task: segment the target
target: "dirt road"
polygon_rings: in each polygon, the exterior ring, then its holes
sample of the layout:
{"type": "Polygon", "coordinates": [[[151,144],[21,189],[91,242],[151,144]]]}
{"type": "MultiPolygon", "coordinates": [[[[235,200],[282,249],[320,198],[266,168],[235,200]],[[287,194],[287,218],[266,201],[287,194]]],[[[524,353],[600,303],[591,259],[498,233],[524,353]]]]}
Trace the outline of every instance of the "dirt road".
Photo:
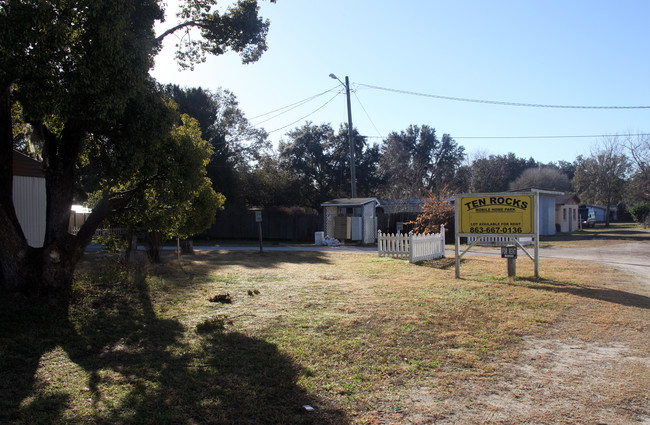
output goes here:
{"type": "Polygon", "coordinates": [[[638,242],[608,245],[592,247],[570,248],[546,248],[540,249],[540,258],[561,258],[591,261],[601,264],[606,264],[637,275],[642,282],[650,286],[650,243],[638,242]]]}

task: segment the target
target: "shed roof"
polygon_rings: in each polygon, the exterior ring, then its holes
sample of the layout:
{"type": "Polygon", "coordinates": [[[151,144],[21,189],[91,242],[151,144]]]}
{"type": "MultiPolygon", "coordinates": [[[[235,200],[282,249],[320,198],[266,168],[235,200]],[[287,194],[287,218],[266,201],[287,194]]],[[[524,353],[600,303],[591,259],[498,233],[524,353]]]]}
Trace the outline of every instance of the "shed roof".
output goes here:
{"type": "Polygon", "coordinates": [[[560,191],[556,191],[543,189],[540,189],[532,187],[527,187],[529,188],[526,188],[510,190],[507,192],[526,192],[539,193],[540,195],[559,196],[565,195],[565,193],[560,191]]]}
{"type": "Polygon", "coordinates": [[[17,176],[32,177],[44,177],[44,171],[43,173],[42,163],[21,153],[14,150],[13,153],[13,175],[17,176]]]}
{"type": "Polygon", "coordinates": [[[374,202],[374,203],[379,204],[378,200],[375,198],[338,198],[340,199],[335,199],[322,203],[321,206],[328,207],[326,206],[349,207],[358,206],[362,206],[366,204],[374,202]]]}
{"type": "Polygon", "coordinates": [[[568,194],[556,197],[556,205],[576,204],[580,204],[579,199],[577,195],[573,194],[568,194]]]}

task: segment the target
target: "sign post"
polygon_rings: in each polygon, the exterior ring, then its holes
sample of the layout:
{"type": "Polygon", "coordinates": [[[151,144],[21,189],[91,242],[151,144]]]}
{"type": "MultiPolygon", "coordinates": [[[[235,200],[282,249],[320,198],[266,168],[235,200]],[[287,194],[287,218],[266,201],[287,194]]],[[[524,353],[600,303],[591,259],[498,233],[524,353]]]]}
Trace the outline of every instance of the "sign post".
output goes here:
{"type": "Polygon", "coordinates": [[[539,252],[539,193],[518,193],[497,193],[460,195],[456,197],[456,244],[455,248],[456,256],[456,278],[460,278],[460,261],[463,255],[477,242],[483,237],[499,237],[517,245],[505,248],[514,248],[514,257],[510,254],[503,258],[508,258],[509,266],[509,277],[511,269],[510,263],[512,260],[512,273],[515,273],[516,250],[518,245],[523,251],[535,264],[535,276],[539,278],[539,268],[538,264],[539,252]],[[530,237],[534,239],[535,247],[534,259],[517,239],[520,237],[530,237]],[[460,237],[477,237],[464,252],[460,253],[460,237]]]}
{"type": "Polygon", "coordinates": [[[516,268],[517,250],[517,246],[506,246],[501,248],[501,258],[507,258],[507,269],[508,277],[512,277],[516,276],[516,268]]]}
{"type": "Polygon", "coordinates": [[[259,246],[259,253],[263,253],[262,232],[262,211],[260,210],[253,210],[255,213],[255,220],[258,225],[259,246]]]}

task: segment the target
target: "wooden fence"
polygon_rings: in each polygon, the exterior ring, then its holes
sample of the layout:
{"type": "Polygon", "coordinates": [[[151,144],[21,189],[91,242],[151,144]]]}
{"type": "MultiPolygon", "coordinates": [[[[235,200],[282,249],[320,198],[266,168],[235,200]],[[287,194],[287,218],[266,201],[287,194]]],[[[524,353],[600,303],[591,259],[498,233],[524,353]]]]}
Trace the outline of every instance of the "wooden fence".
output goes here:
{"type": "Polygon", "coordinates": [[[412,262],[439,258],[443,258],[445,254],[445,231],[444,226],[441,226],[441,231],[437,234],[427,234],[419,235],[411,233],[407,234],[383,234],[380,230],[378,233],[378,252],[380,257],[407,258],[412,262]]]}
{"type": "MultiPolygon", "coordinates": [[[[315,232],[323,230],[323,218],[316,210],[304,211],[300,209],[279,209],[263,209],[262,214],[262,232],[264,240],[281,240],[298,242],[299,241],[314,242],[315,232]]],[[[230,208],[216,213],[216,220],[212,227],[205,232],[205,236],[214,239],[256,240],[258,236],[258,224],[255,220],[255,213],[245,209],[230,208]]]]}

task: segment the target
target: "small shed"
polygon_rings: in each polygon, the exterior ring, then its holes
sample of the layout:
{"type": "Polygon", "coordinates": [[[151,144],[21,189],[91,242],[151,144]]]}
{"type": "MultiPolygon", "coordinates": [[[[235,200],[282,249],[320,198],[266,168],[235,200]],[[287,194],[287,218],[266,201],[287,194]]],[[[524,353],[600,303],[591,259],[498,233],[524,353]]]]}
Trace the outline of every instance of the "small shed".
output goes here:
{"type": "Polygon", "coordinates": [[[556,225],[559,229],[560,232],[569,233],[579,230],[580,218],[578,213],[579,199],[576,194],[567,194],[567,195],[556,196],[555,216],[556,220],[556,225]]]}
{"type": "Polygon", "coordinates": [[[363,244],[372,244],[376,242],[377,226],[377,220],[376,209],[379,204],[376,198],[339,198],[321,204],[324,210],[324,236],[341,240],[348,240],[361,242],[363,244]]]}
{"type": "Polygon", "coordinates": [[[41,163],[17,151],[13,151],[13,177],[12,196],[16,214],[25,236],[29,245],[37,248],[43,246],[45,233],[46,217],[46,189],[45,178],[41,163]]]}

